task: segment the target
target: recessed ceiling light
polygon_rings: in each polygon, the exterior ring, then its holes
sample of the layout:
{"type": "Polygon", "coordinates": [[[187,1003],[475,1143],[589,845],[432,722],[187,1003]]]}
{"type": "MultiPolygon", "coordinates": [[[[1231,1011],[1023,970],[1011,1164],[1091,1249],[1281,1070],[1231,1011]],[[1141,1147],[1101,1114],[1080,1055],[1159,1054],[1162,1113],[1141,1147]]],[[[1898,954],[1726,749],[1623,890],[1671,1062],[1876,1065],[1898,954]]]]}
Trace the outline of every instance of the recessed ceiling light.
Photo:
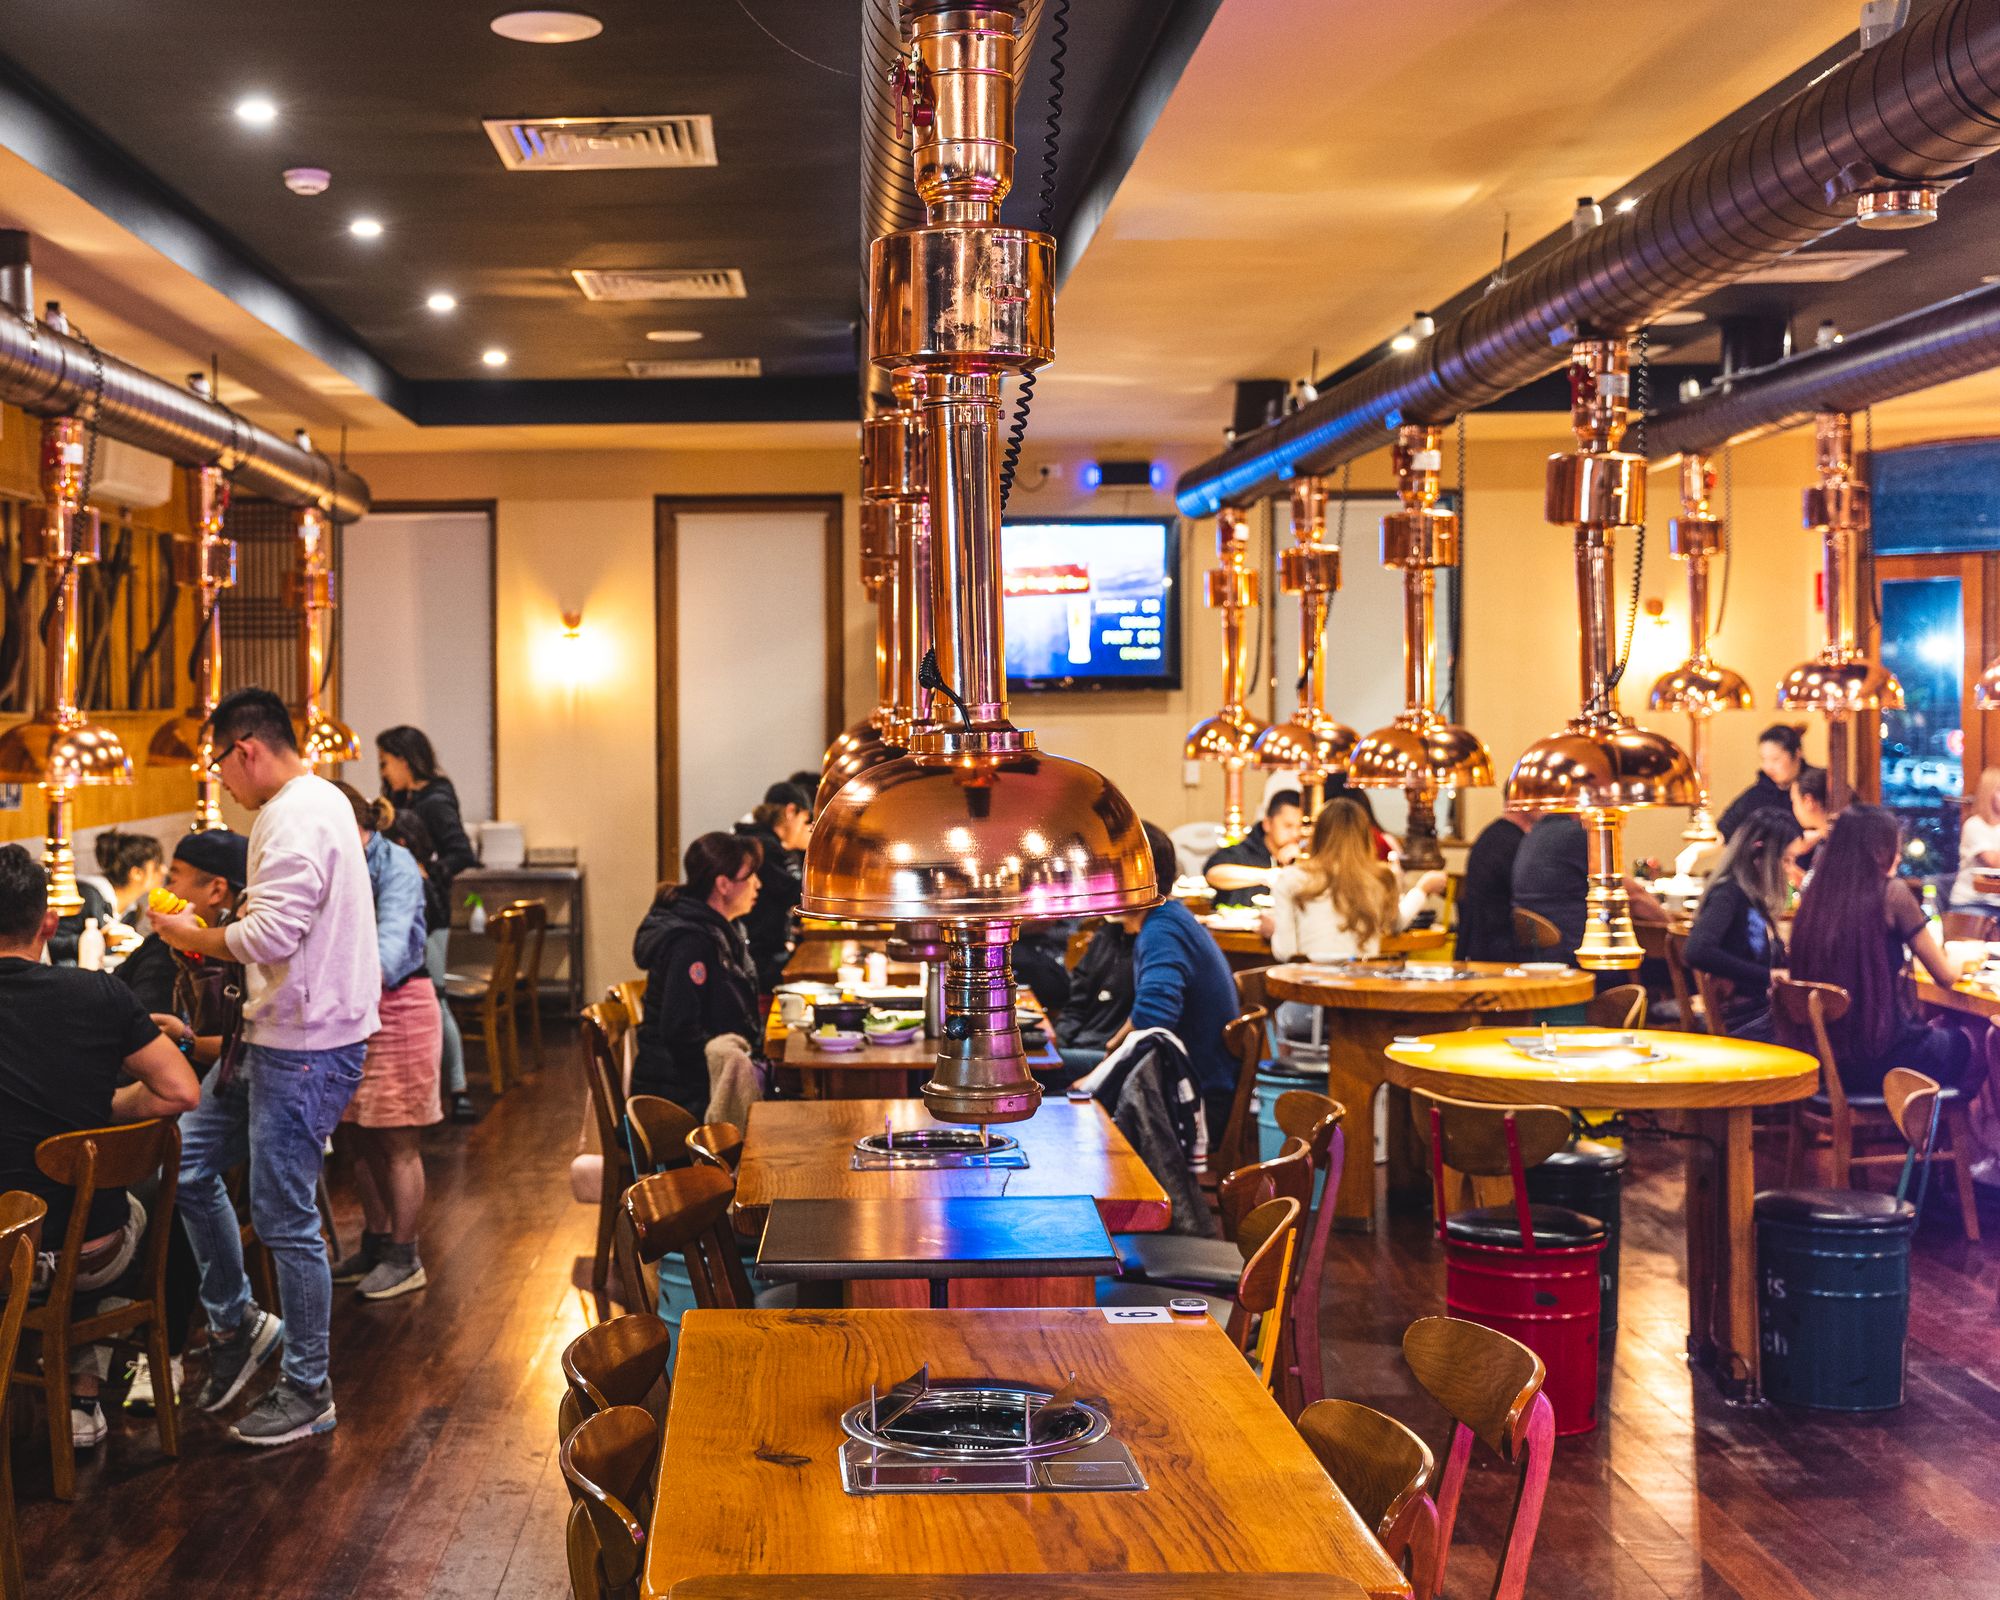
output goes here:
{"type": "Polygon", "coordinates": [[[506,13],[492,19],[489,26],[499,36],[515,41],[542,44],[558,44],[584,41],[602,33],[603,25],[597,18],[580,12],[560,10],[525,10],[506,13]]]}
{"type": "Polygon", "coordinates": [[[663,343],[687,343],[701,340],[705,335],[700,331],[685,329],[663,329],[650,331],[645,335],[649,341],[663,343]]]}
{"type": "Polygon", "coordinates": [[[278,112],[275,103],[265,96],[253,95],[240,100],[234,108],[235,114],[242,122],[254,126],[268,126],[275,122],[278,112]]]}
{"type": "Polygon", "coordinates": [[[485,365],[497,368],[506,364],[509,358],[506,351],[496,348],[492,348],[483,352],[481,359],[485,365]]]}
{"type": "Polygon", "coordinates": [[[441,314],[453,311],[459,305],[454,295],[440,290],[429,295],[425,303],[431,311],[441,314]]]}
{"type": "Polygon", "coordinates": [[[380,237],[384,231],[382,222],[372,217],[363,216],[354,218],[349,225],[349,232],[358,238],[371,239],[380,237]]]}

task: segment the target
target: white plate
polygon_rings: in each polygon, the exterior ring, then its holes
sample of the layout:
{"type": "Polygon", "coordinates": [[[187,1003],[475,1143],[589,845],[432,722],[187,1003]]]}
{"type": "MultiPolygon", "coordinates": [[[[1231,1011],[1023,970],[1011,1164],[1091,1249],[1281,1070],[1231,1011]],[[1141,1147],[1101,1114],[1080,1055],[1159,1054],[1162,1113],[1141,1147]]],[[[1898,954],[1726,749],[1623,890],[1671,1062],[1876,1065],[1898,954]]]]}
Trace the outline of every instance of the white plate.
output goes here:
{"type": "Polygon", "coordinates": [[[864,1041],[863,1035],[856,1032],[841,1032],[826,1036],[816,1032],[807,1036],[815,1049],[831,1053],[844,1053],[858,1050],[864,1041]]]}
{"type": "Polygon", "coordinates": [[[1576,970],[1566,963],[1556,962],[1524,962],[1519,964],[1520,970],[1526,973],[1539,974],[1557,974],[1566,973],[1576,970]]]}
{"type": "Polygon", "coordinates": [[[921,1032],[921,1028],[915,1026],[901,1029],[876,1031],[863,1031],[867,1042],[873,1045],[892,1047],[906,1045],[914,1042],[921,1032]]]}

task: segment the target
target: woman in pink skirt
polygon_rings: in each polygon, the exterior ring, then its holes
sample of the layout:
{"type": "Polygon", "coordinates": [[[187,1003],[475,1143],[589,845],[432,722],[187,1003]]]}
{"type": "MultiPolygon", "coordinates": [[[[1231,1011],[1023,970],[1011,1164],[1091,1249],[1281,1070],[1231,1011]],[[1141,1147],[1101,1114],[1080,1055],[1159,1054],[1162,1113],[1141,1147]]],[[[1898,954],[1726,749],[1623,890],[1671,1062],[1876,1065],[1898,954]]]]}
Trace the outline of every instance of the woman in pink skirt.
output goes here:
{"type": "Polygon", "coordinates": [[[385,1300],[425,1287],[427,1280],[417,1249],[418,1226],[426,1193],[420,1143],[421,1129],[443,1119],[439,1088],[442,1039],[440,1000],[425,970],[426,925],[423,874],[412,853],[384,835],[395,815],[387,800],[369,800],[342,782],[360,830],[373,891],[383,983],[379,1030],[368,1042],[362,1080],[341,1120],[353,1126],[354,1179],[364,1212],[364,1231],[358,1250],[334,1267],[335,1283],[355,1282],[363,1298],[385,1300]]]}

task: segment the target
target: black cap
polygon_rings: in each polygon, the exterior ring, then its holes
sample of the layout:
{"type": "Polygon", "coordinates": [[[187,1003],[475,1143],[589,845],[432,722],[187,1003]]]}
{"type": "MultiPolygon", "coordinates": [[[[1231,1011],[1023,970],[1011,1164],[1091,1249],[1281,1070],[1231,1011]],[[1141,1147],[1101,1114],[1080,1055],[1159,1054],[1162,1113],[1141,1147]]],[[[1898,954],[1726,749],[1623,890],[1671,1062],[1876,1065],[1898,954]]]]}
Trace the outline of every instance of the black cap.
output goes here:
{"type": "Polygon", "coordinates": [[[225,879],[233,889],[241,891],[247,883],[247,837],[226,829],[188,833],[175,846],[174,857],[199,871],[225,879]]]}

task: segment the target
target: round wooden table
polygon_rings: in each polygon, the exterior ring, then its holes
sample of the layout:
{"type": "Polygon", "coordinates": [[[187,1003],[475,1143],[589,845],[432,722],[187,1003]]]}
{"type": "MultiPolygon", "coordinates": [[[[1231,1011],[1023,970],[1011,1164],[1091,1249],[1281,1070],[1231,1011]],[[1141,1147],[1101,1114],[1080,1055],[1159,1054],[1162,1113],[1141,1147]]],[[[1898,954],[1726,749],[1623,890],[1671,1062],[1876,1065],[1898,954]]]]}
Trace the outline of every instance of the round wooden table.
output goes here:
{"type": "MultiPolygon", "coordinates": [[[[1346,1107],[1354,1144],[1336,1196],[1336,1225],[1364,1229],[1373,1221],[1374,1167],[1369,1155],[1373,1099],[1388,1080],[1383,1052],[1394,1037],[1470,1027],[1492,1019],[1532,1026],[1538,1010],[1582,1004],[1596,992],[1593,975],[1574,968],[1532,971],[1504,963],[1456,963],[1463,976],[1447,979],[1398,978],[1385,965],[1304,963],[1275,966],[1263,973],[1268,997],[1319,1006],[1325,1013],[1330,1095],[1346,1107]]],[[[1391,1196],[1421,1197],[1425,1190],[1422,1154],[1409,1121],[1406,1092],[1393,1090],[1388,1123],[1388,1186],[1391,1196]]]]}
{"type": "Polygon", "coordinates": [[[1389,1081],[1404,1088],[1488,1103],[1688,1112],[1693,1137],[1686,1144],[1687,1272],[1690,1312],[1689,1355],[1712,1371],[1728,1396],[1754,1401],[1760,1390],[1753,1206],[1752,1109],[1804,1099],[1819,1090],[1819,1065],[1811,1055],[1779,1046],[1698,1033],[1641,1030],[1629,1036],[1664,1053],[1657,1062],[1614,1066],[1537,1060],[1510,1045],[1519,1028],[1486,1027],[1390,1044],[1387,1050],[1389,1081]]]}

